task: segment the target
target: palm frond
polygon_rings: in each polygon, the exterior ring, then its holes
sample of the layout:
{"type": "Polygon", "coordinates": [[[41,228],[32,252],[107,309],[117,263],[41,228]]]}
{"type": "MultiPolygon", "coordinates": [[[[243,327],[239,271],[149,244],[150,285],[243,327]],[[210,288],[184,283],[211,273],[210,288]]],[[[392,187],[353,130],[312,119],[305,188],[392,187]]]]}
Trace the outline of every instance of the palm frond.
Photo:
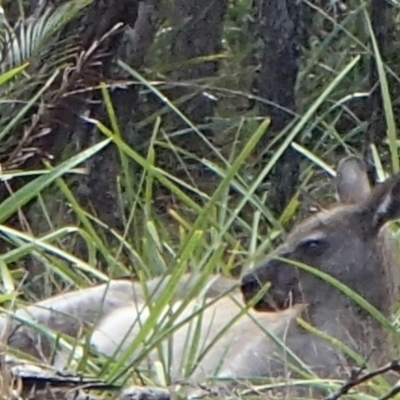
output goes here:
{"type": "Polygon", "coordinates": [[[0,17],[0,76],[13,68],[29,63],[29,67],[5,84],[0,86],[0,112],[2,116],[0,126],[0,159],[4,161],[2,154],[14,154],[14,149],[20,149],[22,142],[29,147],[28,132],[33,131],[29,126],[36,124],[29,120],[35,112],[43,111],[43,93],[30,111],[26,109],[22,118],[18,115],[36,94],[51,80],[53,85],[46,87],[46,93],[53,90],[61,84],[64,69],[72,66],[80,51],[79,32],[65,35],[65,28],[83,14],[84,9],[90,5],[94,0],[71,0],[56,8],[47,8],[37,17],[20,18],[12,27],[4,13],[0,17]],[[11,129],[14,120],[18,125],[11,129]],[[56,75],[58,80],[53,80],[56,75]]]}
{"type": "MultiPolygon", "coordinates": [[[[27,18],[26,20],[19,23],[15,27],[11,27],[6,18],[3,19],[0,34],[0,44],[1,52],[0,67],[2,71],[22,64],[34,58],[42,58],[43,54],[48,52],[50,45],[56,43],[60,33],[65,26],[80,15],[83,9],[91,4],[94,0],[72,0],[64,4],[54,10],[50,8],[46,9],[39,18],[35,19],[27,18]]],[[[62,52],[68,49],[68,47],[63,46],[57,50],[62,52]]]]}

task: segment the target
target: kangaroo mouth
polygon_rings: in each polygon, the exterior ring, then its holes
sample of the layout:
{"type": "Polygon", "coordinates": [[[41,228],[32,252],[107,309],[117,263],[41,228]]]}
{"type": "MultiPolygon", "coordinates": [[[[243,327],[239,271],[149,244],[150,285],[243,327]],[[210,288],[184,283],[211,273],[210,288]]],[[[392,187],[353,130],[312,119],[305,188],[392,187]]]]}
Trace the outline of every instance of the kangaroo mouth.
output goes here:
{"type": "Polygon", "coordinates": [[[241,283],[241,290],[244,301],[247,304],[252,304],[253,308],[258,311],[271,312],[277,312],[285,310],[297,304],[304,304],[303,298],[295,287],[278,287],[272,284],[268,281],[262,284],[255,274],[247,274],[243,276],[241,283]],[[260,298],[258,298],[262,292],[264,292],[260,298]]]}

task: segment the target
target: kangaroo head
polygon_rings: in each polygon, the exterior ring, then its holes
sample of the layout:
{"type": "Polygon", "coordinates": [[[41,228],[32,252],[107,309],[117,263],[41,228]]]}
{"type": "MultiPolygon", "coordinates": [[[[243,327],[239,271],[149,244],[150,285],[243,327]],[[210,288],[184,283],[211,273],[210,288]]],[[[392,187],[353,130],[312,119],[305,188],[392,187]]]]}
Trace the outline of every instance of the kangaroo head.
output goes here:
{"type": "Polygon", "coordinates": [[[394,176],[371,191],[364,164],[358,157],[350,156],[340,162],[337,169],[336,186],[340,204],[330,210],[320,212],[297,225],[290,233],[285,242],[274,251],[269,258],[242,277],[241,288],[245,301],[249,301],[269,281],[270,286],[263,298],[255,305],[256,309],[269,311],[286,308],[297,303],[307,303],[311,308],[322,304],[332,309],[349,307],[350,301],[346,296],[332,285],[313,274],[275,257],[288,259],[308,265],[332,276],[362,296],[381,311],[387,313],[393,304],[394,296],[398,294],[397,259],[395,255],[397,248],[389,239],[387,229],[382,229],[387,222],[400,217],[400,174],[394,176]]]}

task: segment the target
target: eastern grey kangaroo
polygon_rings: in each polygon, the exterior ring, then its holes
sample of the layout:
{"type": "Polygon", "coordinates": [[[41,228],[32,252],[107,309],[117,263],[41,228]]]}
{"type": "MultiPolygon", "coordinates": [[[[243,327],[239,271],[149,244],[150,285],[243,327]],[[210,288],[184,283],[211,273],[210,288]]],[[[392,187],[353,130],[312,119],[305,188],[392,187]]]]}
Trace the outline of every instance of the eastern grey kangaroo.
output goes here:
{"type": "MultiPolygon", "coordinates": [[[[0,342],[5,342],[12,347],[34,356],[47,359],[53,352],[52,341],[48,338],[37,334],[35,330],[18,319],[25,319],[47,327],[56,332],[62,333],[72,337],[77,337],[80,332],[97,323],[102,317],[117,309],[125,307],[129,304],[143,303],[147,297],[152,301],[158,298],[170,282],[171,276],[154,278],[142,284],[125,279],[115,280],[89,288],[76,290],[65,294],[61,294],[28,306],[18,309],[9,315],[0,315],[0,342]]],[[[206,277],[202,290],[205,297],[214,297],[239,287],[239,281],[217,275],[206,277]]],[[[186,297],[189,291],[195,290],[200,278],[200,274],[184,274],[175,289],[172,300],[177,300],[186,297]]]]}
{"type": "MultiPolygon", "coordinates": [[[[296,226],[282,245],[255,269],[246,273],[241,280],[241,289],[214,302],[212,298],[235,285],[236,281],[217,278],[217,286],[212,283],[205,310],[193,319],[193,323],[180,326],[167,338],[160,339],[161,347],[165,352],[171,348],[171,380],[187,377],[197,380],[213,376],[235,378],[277,376],[287,374],[289,354],[267,335],[265,330],[273,334],[315,372],[325,376],[337,376],[339,368],[348,366],[348,359],[330,343],[304,330],[295,319],[300,315],[318,329],[339,340],[373,362],[379,362],[390,346],[386,331],[361,308],[339,290],[319,278],[276,257],[281,257],[307,264],[333,276],[363,297],[386,316],[390,317],[399,292],[398,247],[392,240],[386,223],[400,217],[400,175],[396,175],[371,191],[362,161],[355,157],[348,157],[340,162],[337,169],[336,185],[340,202],[336,207],[316,214],[296,226]],[[199,346],[197,354],[208,348],[208,352],[188,367],[184,367],[188,349],[193,343],[190,337],[199,326],[199,346]],[[267,281],[272,285],[253,308],[244,312],[243,308],[267,281]],[[230,322],[231,326],[218,337],[219,332],[230,322]],[[214,346],[207,347],[217,338],[214,346]],[[244,314],[232,321],[240,313],[244,314]]],[[[106,295],[104,285],[55,297],[18,311],[23,316],[31,314],[35,321],[75,336],[83,319],[94,323],[102,316],[90,339],[93,348],[107,356],[116,357],[137,337],[151,310],[138,292],[138,287],[126,282],[113,281],[106,295]]],[[[12,346],[28,350],[31,343],[27,344],[25,336],[31,340],[30,330],[10,333],[9,342],[12,346]]],[[[177,317],[175,323],[182,323],[192,315],[201,302],[191,301],[177,317]]],[[[149,353],[151,364],[160,359],[159,348],[149,353]]],[[[177,298],[172,307],[174,312],[179,311],[183,303],[177,298]]],[[[140,350],[139,346],[128,358],[133,361],[140,350]]],[[[188,283],[184,282],[181,287],[183,299],[188,283]]],[[[171,310],[161,310],[164,317],[171,310]]],[[[0,322],[0,327],[5,326],[4,317],[0,322]]]]}
{"type": "MultiPolygon", "coordinates": [[[[336,376],[348,366],[348,358],[328,342],[308,332],[296,322],[295,317],[301,315],[316,328],[341,342],[373,362],[379,362],[390,348],[388,335],[384,328],[365,311],[335,287],[312,274],[276,258],[281,257],[310,265],[336,278],[356,292],[386,316],[390,317],[399,292],[398,247],[393,241],[386,223],[400,216],[400,175],[396,175],[371,191],[363,162],[354,156],[343,159],[338,165],[336,181],[339,204],[330,210],[318,213],[296,226],[283,244],[255,269],[246,273],[241,280],[241,287],[244,303],[248,303],[266,282],[270,282],[271,287],[253,309],[236,321],[203,358],[188,371],[183,368],[188,346],[188,324],[181,327],[172,335],[171,376],[173,380],[187,375],[196,380],[212,376],[232,378],[281,375],[286,374],[288,354],[273,342],[259,326],[266,328],[280,338],[304,363],[322,376],[336,376]]],[[[151,311],[146,307],[139,317],[137,308],[128,306],[107,315],[92,336],[91,343],[99,351],[113,357],[118,349],[124,349],[132,342],[140,330],[139,320],[143,323],[151,311]]],[[[241,296],[237,292],[230,297],[224,297],[203,312],[200,331],[200,347],[207,347],[222,329],[243,307],[241,296]]],[[[187,307],[177,320],[182,322],[193,310],[187,307]]],[[[151,356],[152,363],[160,357],[156,351],[151,356]]],[[[171,341],[163,340],[164,350],[171,345],[171,341]]],[[[179,303],[175,303],[175,309],[179,309],[179,303]]]]}

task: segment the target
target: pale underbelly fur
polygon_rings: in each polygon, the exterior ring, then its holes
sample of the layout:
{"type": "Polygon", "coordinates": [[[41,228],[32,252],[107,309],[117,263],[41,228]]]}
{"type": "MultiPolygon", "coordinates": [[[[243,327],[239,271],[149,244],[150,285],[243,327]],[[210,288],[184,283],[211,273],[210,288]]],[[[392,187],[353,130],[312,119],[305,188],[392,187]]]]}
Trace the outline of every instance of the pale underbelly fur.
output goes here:
{"type": "MultiPolygon", "coordinates": [[[[274,348],[273,343],[265,332],[265,329],[283,339],[290,323],[300,312],[299,308],[294,308],[278,313],[263,313],[248,309],[242,316],[243,304],[235,295],[235,299],[226,296],[205,309],[178,328],[151,351],[147,359],[150,366],[154,366],[155,361],[160,360],[159,351],[160,347],[163,354],[165,365],[169,365],[168,356],[171,364],[170,379],[175,380],[191,377],[195,381],[217,376],[225,378],[250,377],[264,376],[269,375],[271,366],[270,362],[274,348]],[[211,349],[197,363],[193,363],[189,371],[184,369],[187,364],[187,358],[193,356],[191,347],[195,343],[196,354],[200,355],[212,343],[211,349]],[[226,331],[220,334],[229,323],[233,323],[226,331]]],[[[99,352],[109,357],[118,357],[126,350],[136,337],[149,315],[150,311],[148,307],[132,304],[125,307],[118,309],[104,317],[99,323],[91,338],[91,345],[99,352]]],[[[193,315],[200,308],[204,307],[204,303],[193,301],[186,306],[173,322],[175,326],[193,315]]],[[[142,341],[130,355],[129,361],[134,361],[144,346],[142,341]]],[[[170,309],[169,313],[176,313],[183,302],[176,302],[170,309]]],[[[147,338],[158,333],[156,329],[148,333],[147,338]]],[[[167,323],[169,316],[161,324],[167,323]]],[[[157,320],[162,320],[163,313],[157,320]]],[[[163,309],[164,315],[169,311],[163,309]]]]}

